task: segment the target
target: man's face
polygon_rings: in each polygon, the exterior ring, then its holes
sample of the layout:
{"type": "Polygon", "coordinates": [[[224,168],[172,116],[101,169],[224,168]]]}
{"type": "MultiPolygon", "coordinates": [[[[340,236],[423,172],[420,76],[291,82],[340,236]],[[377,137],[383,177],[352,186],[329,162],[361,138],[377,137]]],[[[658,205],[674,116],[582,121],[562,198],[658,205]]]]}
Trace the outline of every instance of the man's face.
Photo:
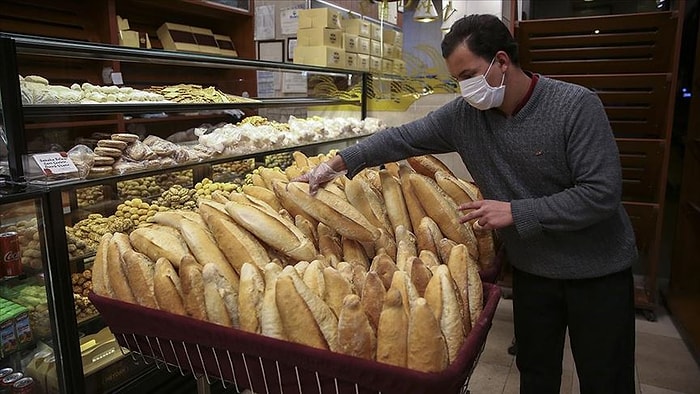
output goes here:
{"type": "MultiPolygon", "coordinates": [[[[457,46],[453,52],[446,59],[446,63],[449,73],[459,81],[482,75],[488,70],[491,60],[486,60],[472,53],[465,44],[457,46]]],[[[486,77],[490,86],[499,86],[501,82],[503,74],[498,69],[500,64],[497,59],[486,77]]]]}

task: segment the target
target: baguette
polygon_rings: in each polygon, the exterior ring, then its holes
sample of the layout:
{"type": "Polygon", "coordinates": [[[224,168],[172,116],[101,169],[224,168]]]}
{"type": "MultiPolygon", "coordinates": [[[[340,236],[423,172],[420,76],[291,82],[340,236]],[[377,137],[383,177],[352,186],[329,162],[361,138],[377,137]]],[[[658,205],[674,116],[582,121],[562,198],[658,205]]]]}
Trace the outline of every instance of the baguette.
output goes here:
{"type": "Polygon", "coordinates": [[[475,228],[479,225],[474,224],[473,226],[475,235],[477,240],[477,245],[479,254],[478,262],[481,271],[488,269],[493,263],[495,256],[495,248],[493,235],[493,231],[489,230],[479,229],[475,228]]]}
{"type": "Polygon", "coordinates": [[[251,205],[230,202],[225,205],[227,211],[234,221],[267,244],[298,261],[303,260],[310,261],[314,259],[316,255],[316,251],[313,244],[294,224],[277,213],[268,211],[251,205]]]}
{"type": "Polygon", "coordinates": [[[429,270],[434,273],[434,269],[438,267],[441,263],[439,259],[436,254],[428,250],[421,250],[418,257],[429,270]]]}
{"type": "Polygon", "coordinates": [[[308,266],[305,270],[302,276],[303,281],[309,288],[312,292],[322,299],[325,299],[326,289],[323,272],[324,268],[323,264],[318,260],[313,260],[315,261],[310,262],[308,266]]]}
{"type": "Polygon", "coordinates": [[[468,281],[468,285],[467,287],[469,295],[469,308],[471,327],[474,327],[480,316],[483,309],[483,289],[481,280],[478,269],[478,265],[474,259],[469,259],[467,267],[468,281]]]}
{"type": "Polygon", "coordinates": [[[223,276],[216,265],[209,263],[202,268],[202,276],[205,288],[205,304],[209,321],[238,328],[240,327],[240,314],[238,304],[238,289],[223,276]],[[212,291],[216,288],[216,294],[212,291]]]}
{"type": "Polygon", "coordinates": [[[312,241],[315,247],[318,248],[318,241],[317,226],[312,223],[302,215],[298,215],[293,218],[295,224],[308,239],[312,241]]]}
{"type": "Polygon", "coordinates": [[[421,205],[412,188],[410,181],[408,181],[408,175],[415,172],[409,165],[401,164],[399,168],[399,175],[401,182],[401,187],[404,199],[411,223],[413,229],[419,226],[421,219],[427,215],[427,214],[421,205]]]}
{"type": "Polygon", "coordinates": [[[455,177],[442,171],[435,172],[435,178],[436,182],[445,193],[450,196],[457,206],[474,201],[470,193],[464,183],[460,181],[455,177]]]}
{"type": "Polygon", "coordinates": [[[317,227],[318,241],[318,246],[320,254],[324,256],[329,262],[331,266],[335,267],[342,260],[343,252],[342,247],[335,231],[329,227],[322,223],[319,223],[317,227]]]}
{"type": "Polygon", "coordinates": [[[326,290],[324,301],[332,310],[336,316],[339,316],[343,304],[343,300],[348,294],[353,294],[352,283],[348,280],[334,267],[326,267],[323,271],[324,282],[326,285],[327,292],[326,290]]]}
{"type": "Polygon", "coordinates": [[[390,289],[393,288],[397,289],[401,295],[403,304],[406,310],[406,314],[410,316],[411,309],[416,300],[421,297],[418,294],[417,290],[406,273],[402,271],[396,271],[393,276],[391,285],[390,289]]]}
{"type": "Polygon", "coordinates": [[[184,255],[191,254],[185,241],[176,229],[162,225],[153,225],[134,229],[129,235],[130,242],[136,250],[146,255],[152,260],[156,261],[160,257],[166,258],[177,266],[184,255]]]}
{"type": "Polygon", "coordinates": [[[424,155],[420,156],[416,156],[412,157],[406,159],[407,163],[418,173],[422,175],[435,179],[435,172],[442,171],[453,176],[455,175],[452,172],[443,162],[432,155],[424,155]]]}
{"type": "Polygon", "coordinates": [[[318,225],[318,221],[314,217],[309,214],[300,206],[298,201],[286,190],[289,183],[285,182],[275,182],[272,189],[277,197],[280,203],[290,214],[293,217],[300,215],[306,218],[310,222],[316,226],[318,225]]]}
{"type": "Polygon", "coordinates": [[[388,232],[393,235],[393,230],[384,202],[372,189],[365,177],[357,176],[350,180],[346,181],[345,190],[346,197],[349,203],[356,208],[375,226],[388,232]]]}
{"type": "Polygon", "coordinates": [[[376,353],[376,338],[375,333],[368,320],[359,296],[351,294],[345,297],[341,311],[338,320],[338,352],[345,354],[370,360],[374,360],[376,353]]]}
{"type": "Polygon", "coordinates": [[[377,273],[372,271],[367,273],[361,294],[361,300],[364,310],[367,315],[370,324],[375,332],[377,331],[380,317],[386,293],[386,289],[383,284],[381,279],[377,273]]]}
{"type": "Polygon", "coordinates": [[[381,249],[394,260],[396,259],[397,251],[397,246],[395,240],[395,238],[386,231],[380,228],[380,236],[374,245],[374,253],[375,257],[381,249]]]}
{"type": "Polygon", "coordinates": [[[407,360],[408,317],[406,314],[401,295],[397,289],[390,289],[386,294],[379,320],[377,332],[377,348],[376,361],[400,367],[406,367],[407,360]]]}
{"type": "MultiPolygon", "coordinates": [[[[472,304],[477,304],[479,303],[476,299],[472,300],[470,296],[469,281],[469,265],[475,264],[472,258],[469,254],[465,245],[460,244],[452,247],[448,258],[446,262],[448,268],[457,288],[458,293],[463,304],[463,324],[465,328],[465,332],[469,333],[473,325],[471,316],[472,304]]],[[[476,305],[473,308],[476,312],[476,305]]]]}
{"type": "Polygon", "coordinates": [[[424,298],[418,298],[411,307],[408,326],[407,365],[408,368],[424,372],[439,372],[445,369],[449,362],[447,345],[444,337],[441,331],[440,326],[431,309],[424,298]]]}
{"type": "Polygon", "coordinates": [[[398,242],[396,264],[398,269],[402,271],[408,271],[408,266],[412,259],[418,256],[417,255],[415,245],[410,243],[404,240],[398,242]]]}
{"type": "Polygon", "coordinates": [[[280,183],[275,183],[275,192],[279,195],[289,194],[307,214],[332,228],[342,236],[364,242],[372,242],[377,240],[380,234],[378,228],[370,223],[361,213],[348,202],[321,188],[314,197],[309,194],[309,187],[308,183],[292,182],[286,188],[280,183]]]}
{"type": "Polygon", "coordinates": [[[393,229],[400,225],[403,225],[407,231],[412,231],[412,225],[401,187],[400,181],[385,170],[380,170],[379,173],[382,189],[382,193],[386,207],[386,210],[393,229]]]}
{"type": "Polygon", "coordinates": [[[438,244],[443,235],[434,220],[427,216],[423,218],[415,232],[417,242],[418,250],[428,250],[438,255],[438,244]]]}
{"type": "Polygon", "coordinates": [[[92,268],[92,273],[93,289],[95,293],[101,296],[112,298],[115,298],[115,294],[109,281],[108,268],[108,249],[112,235],[111,233],[107,233],[102,236],[98,247],[96,253],[92,268]]]}
{"type": "Polygon", "coordinates": [[[122,256],[129,250],[133,250],[130,245],[128,236],[122,233],[114,233],[109,242],[107,253],[107,267],[108,282],[111,286],[116,299],[126,302],[133,303],[137,302],[126,280],[126,269],[125,269],[122,256]]]}
{"type": "Polygon", "coordinates": [[[296,166],[300,168],[309,167],[310,165],[308,158],[303,152],[299,151],[296,151],[292,152],[292,157],[296,166]]]}
{"type": "Polygon", "coordinates": [[[259,167],[259,174],[262,178],[266,188],[272,191],[272,187],[275,182],[280,181],[284,182],[288,182],[289,180],[285,174],[281,170],[272,168],[264,167],[259,167]]]}
{"type": "Polygon", "coordinates": [[[184,304],[187,315],[197,319],[206,321],[208,320],[204,292],[204,285],[202,275],[202,268],[192,256],[184,256],[180,263],[180,267],[179,271],[183,295],[184,304]]]}
{"type": "Polygon", "coordinates": [[[370,272],[376,272],[380,278],[386,290],[388,290],[391,286],[394,274],[398,269],[391,257],[385,254],[378,254],[373,260],[370,268],[370,272]]]}
{"type": "Polygon", "coordinates": [[[384,164],[384,168],[393,176],[397,178],[401,177],[400,176],[399,172],[400,166],[398,162],[389,162],[384,164]]]}
{"type": "Polygon", "coordinates": [[[447,238],[442,238],[438,243],[438,254],[443,264],[445,264],[448,262],[451,251],[453,247],[457,245],[457,243],[447,238]]]}
{"type": "Polygon", "coordinates": [[[455,284],[446,265],[442,265],[437,268],[435,276],[433,276],[428,285],[425,292],[425,298],[439,324],[447,344],[449,362],[454,361],[465,339],[466,335],[465,329],[462,318],[464,309],[455,284]]]}
{"type": "Polygon", "coordinates": [[[207,203],[200,204],[199,210],[220,249],[237,274],[239,274],[244,263],[248,262],[252,263],[261,268],[271,260],[265,248],[256,237],[244,228],[233,221],[225,212],[225,206],[221,204],[216,204],[220,207],[207,203]]]}
{"type": "Polygon", "coordinates": [[[283,208],[274,192],[270,189],[252,185],[243,185],[241,189],[244,194],[254,197],[264,202],[276,211],[278,211],[283,208]]]}
{"type": "Polygon", "coordinates": [[[427,286],[431,279],[433,275],[431,271],[424,263],[420,258],[414,257],[409,264],[409,269],[405,270],[408,274],[410,272],[409,276],[417,291],[419,296],[423,297],[427,286]]]}
{"type": "Polygon", "coordinates": [[[253,333],[261,333],[260,316],[262,311],[263,297],[265,286],[264,279],[260,270],[257,266],[246,262],[242,267],[240,281],[238,299],[238,305],[240,320],[240,329],[246,331],[253,333]]]}
{"type": "Polygon", "coordinates": [[[194,221],[188,222],[181,222],[180,231],[189,248],[199,264],[204,265],[210,263],[216,264],[219,271],[225,278],[235,286],[238,286],[239,277],[232,265],[217,245],[217,243],[212,234],[206,227],[206,225],[201,225],[194,221]]]}
{"type": "Polygon", "coordinates": [[[154,262],[150,260],[147,256],[131,249],[125,251],[122,256],[123,262],[123,267],[126,274],[126,279],[135,299],[138,304],[149,308],[158,309],[158,305],[154,295],[154,262]]]}
{"type": "Polygon", "coordinates": [[[322,333],[320,328],[311,311],[302,297],[296,289],[291,275],[286,275],[280,274],[276,281],[276,302],[283,328],[289,340],[293,342],[316,348],[329,350],[328,344],[322,333]]]}
{"type": "Polygon", "coordinates": [[[260,318],[261,334],[266,336],[283,340],[288,340],[286,335],[276,301],[276,285],[277,279],[282,270],[279,265],[272,263],[268,263],[264,269],[264,275],[265,287],[263,297],[263,303],[260,318]]]}
{"type": "Polygon", "coordinates": [[[364,248],[358,241],[346,237],[342,237],[341,241],[343,253],[343,261],[354,264],[357,264],[364,267],[366,271],[369,267],[369,258],[366,253],[364,248]]]}
{"type": "Polygon", "coordinates": [[[468,246],[476,259],[478,257],[478,253],[475,235],[470,225],[459,222],[460,215],[454,202],[450,200],[433,180],[425,176],[411,173],[408,177],[417,196],[421,202],[424,209],[428,214],[437,224],[442,234],[458,243],[462,243],[468,246]]]}
{"type": "Polygon", "coordinates": [[[155,262],[154,281],[154,294],[158,305],[160,309],[170,313],[186,316],[187,314],[184,304],[183,295],[180,279],[172,264],[167,258],[161,257],[155,262]]]}

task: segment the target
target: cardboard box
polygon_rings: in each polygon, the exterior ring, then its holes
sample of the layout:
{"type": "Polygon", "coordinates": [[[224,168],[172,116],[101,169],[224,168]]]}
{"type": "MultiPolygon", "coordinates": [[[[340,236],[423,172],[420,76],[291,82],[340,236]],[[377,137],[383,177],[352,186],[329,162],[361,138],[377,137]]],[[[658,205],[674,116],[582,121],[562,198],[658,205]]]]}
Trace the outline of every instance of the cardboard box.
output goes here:
{"type": "Polygon", "coordinates": [[[393,62],[393,72],[391,73],[398,75],[406,75],[406,69],[405,62],[402,60],[398,59],[394,59],[393,62]]]}
{"type": "Polygon", "coordinates": [[[307,9],[299,10],[298,15],[298,29],[315,28],[328,28],[341,29],[341,17],[339,12],[326,8],[316,8],[314,9],[307,9]]]}
{"type": "Polygon", "coordinates": [[[369,71],[372,72],[381,72],[382,70],[382,61],[381,57],[369,56],[369,71]]]}
{"type": "Polygon", "coordinates": [[[393,59],[395,56],[395,46],[392,44],[383,43],[383,50],[382,55],[384,58],[393,59]]]}
{"type": "Polygon", "coordinates": [[[357,70],[369,72],[370,70],[370,56],[365,54],[357,54],[357,70]]]}
{"type": "Polygon", "coordinates": [[[129,30],[130,28],[129,24],[128,19],[120,17],[119,15],[116,16],[117,20],[118,30],[129,30]]]}
{"type": "Polygon", "coordinates": [[[211,29],[196,27],[190,27],[192,33],[199,48],[199,51],[205,53],[220,54],[220,51],[213,33],[211,29]]]}
{"type": "Polygon", "coordinates": [[[338,29],[322,28],[309,28],[305,29],[299,29],[297,33],[297,47],[306,46],[328,46],[342,49],[343,45],[343,35],[342,30],[338,29]]]}
{"type": "Polygon", "coordinates": [[[400,46],[394,45],[393,52],[393,59],[402,59],[403,57],[403,51],[402,46],[400,46]]]}
{"type": "Polygon", "coordinates": [[[357,70],[358,68],[358,54],[354,53],[350,53],[346,52],[345,57],[346,61],[345,68],[352,70],[357,70]]]}
{"type": "Polygon", "coordinates": [[[370,40],[370,53],[369,53],[371,56],[382,57],[382,45],[380,41],[374,40],[370,40]]]}
{"type": "Polygon", "coordinates": [[[370,38],[373,40],[381,41],[382,39],[382,26],[376,23],[371,23],[370,27],[371,29],[371,34],[370,38]]]}
{"type": "Polygon", "coordinates": [[[350,34],[355,35],[362,37],[371,38],[371,31],[370,22],[356,18],[352,18],[350,19],[344,19],[342,22],[345,32],[350,34]]]}
{"type": "Polygon", "coordinates": [[[342,48],[347,52],[356,53],[358,53],[358,49],[359,41],[358,43],[359,36],[352,34],[344,33],[343,36],[343,44],[342,48]]]}
{"type": "Polygon", "coordinates": [[[382,58],[381,63],[381,70],[383,73],[387,73],[392,74],[394,71],[393,61],[390,59],[382,58]]]}
{"type": "Polygon", "coordinates": [[[399,31],[392,29],[387,28],[382,31],[383,42],[394,45],[402,46],[403,42],[403,33],[399,31]]]}
{"type": "Polygon", "coordinates": [[[395,31],[394,45],[397,46],[403,46],[403,33],[398,31],[395,31]]]}
{"type": "Polygon", "coordinates": [[[119,45],[122,46],[138,48],[140,47],[139,42],[139,32],[130,30],[120,30],[119,35],[119,45]]]}
{"type": "Polygon", "coordinates": [[[214,34],[214,38],[216,39],[217,45],[219,48],[220,54],[227,56],[238,57],[237,51],[230,37],[225,35],[214,34]]]}
{"type": "Polygon", "coordinates": [[[294,63],[320,66],[338,68],[346,68],[345,60],[346,62],[345,51],[336,47],[323,46],[301,47],[297,46],[294,55],[294,63]]]}
{"type": "Polygon", "coordinates": [[[357,44],[358,42],[357,49],[357,53],[363,54],[370,55],[371,49],[371,41],[369,38],[363,37],[358,37],[357,44]]]}
{"type": "Polygon", "coordinates": [[[158,28],[157,33],[159,39],[164,49],[169,50],[199,52],[199,47],[190,26],[183,25],[166,22],[158,28]]]}

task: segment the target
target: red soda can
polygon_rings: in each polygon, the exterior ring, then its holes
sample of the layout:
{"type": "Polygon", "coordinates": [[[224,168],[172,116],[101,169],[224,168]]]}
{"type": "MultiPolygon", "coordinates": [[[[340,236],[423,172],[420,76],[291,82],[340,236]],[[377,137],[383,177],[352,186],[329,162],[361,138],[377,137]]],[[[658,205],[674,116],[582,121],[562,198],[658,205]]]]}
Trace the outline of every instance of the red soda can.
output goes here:
{"type": "Polygon", "coordinates": [[[34,379],[30,377],[25,377],[13,383],[11,394],[30,394],[34,392],[34,379]]]}
{"type": "Polygon", "coordinates": [[[23,373],[19,372],[15,372],[6,376],[2,379],[0,387],[9,389],[10,388],[11,388],[13,384],[24,377],[23,373]]]}
{"type": "Polygon", "coordinates": [[[6,277],[15,277],[22,274],[21,253],[20,251],[19,236],[17,232],[12,231],[0,233],[0,253],[2,268],[6,277]]]}

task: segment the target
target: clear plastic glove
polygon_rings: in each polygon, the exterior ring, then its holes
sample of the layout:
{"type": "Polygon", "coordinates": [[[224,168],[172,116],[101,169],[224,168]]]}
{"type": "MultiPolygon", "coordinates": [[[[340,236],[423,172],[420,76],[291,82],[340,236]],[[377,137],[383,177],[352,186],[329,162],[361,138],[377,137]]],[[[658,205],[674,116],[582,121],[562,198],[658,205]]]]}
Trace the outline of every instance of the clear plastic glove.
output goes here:
{"type": "Polygon", "coordinates": [[[320,187],[333,180],[347,173],[347,171],[336,171],[331,166],[324,162],[310,170],[310,171],[303,175],[292,180],[294,181],[305,182],[309,184],[309,191],[311,195],[315,195],[320,187]]]}

